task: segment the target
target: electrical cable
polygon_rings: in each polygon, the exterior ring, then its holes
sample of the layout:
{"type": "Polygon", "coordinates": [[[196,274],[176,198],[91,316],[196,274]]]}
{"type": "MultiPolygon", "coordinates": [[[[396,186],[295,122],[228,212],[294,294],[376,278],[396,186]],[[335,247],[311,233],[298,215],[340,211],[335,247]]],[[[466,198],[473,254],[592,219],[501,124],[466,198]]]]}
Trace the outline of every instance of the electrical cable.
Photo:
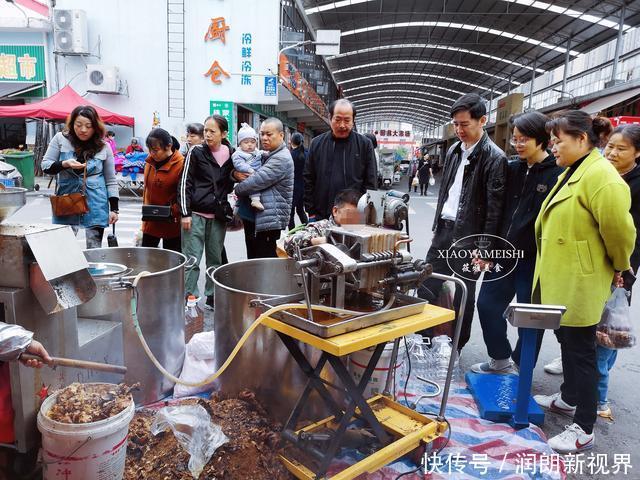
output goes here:
{"type": "Polygon", "coordinates": [[[407,373],[403,390],[403,394],[408,408],[410,404],[407,397],[407,389],[410,376],[412,367],[411,362],[409,349],[407,343],[406,336],[402,338],[404,338],[404,343],[407,356],[407,359],[408,369],[407,373]]]}
{"type": "MultiPolygon", "coordinates": [[[[412,367],[411,364],[410,353],[405,335],[404,340],[405,349],[407,354],[408,371],[406,376],[403,393],[407,406],[415,411],[418,404],[422,398],[428,398],[425,396],[421,396],[415,404],[409,403],[407,396],[407,389],[412,367]]],[[[442,417],[442,420],[435,414],[424,412],[418,412],[424,415],[435,417],[437,421],[443,421],[447,424],[447,436],[445,442],[433,455],[438,456],[449,443],[452,434],[451,425],[449,421],[446,417],[442,417]]],[[[423,469],[423,465],[411,471],[400,474],[394,479],[397,480],[408,475],[416,473],[423,469]]],[[[441,389],[438,383],[422,378],[420,380],[430,383],[436,386],[438,390],[435,394],[431,394],[430,396],[436,396],[441,393],[441,389]]]]}

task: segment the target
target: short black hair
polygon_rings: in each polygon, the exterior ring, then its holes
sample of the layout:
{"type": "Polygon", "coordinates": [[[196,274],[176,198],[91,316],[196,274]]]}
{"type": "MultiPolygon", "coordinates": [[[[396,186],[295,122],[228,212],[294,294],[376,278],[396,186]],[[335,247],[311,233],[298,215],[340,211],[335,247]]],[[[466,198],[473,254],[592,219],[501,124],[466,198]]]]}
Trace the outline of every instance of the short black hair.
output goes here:
{"type": "Polygon", "coordinates": [[[347,204],[357,206],[358,203],[362,195],[358,190],[352,189],[346,189],[337,193],[337,194],[334,200],[334,207],[340,208],[347,204]]]}
{"type": "Polygon", "coordinates": [[[204,137],[204,125],[201,123],[191,123],[186,126],[186,130],[187,134],[193,134],[197,135],[201,137],[204,137]]]}
{"type": "Polygon", "coordinates": [[[376,136],[372,133],[368,132],[363,134],[372,142],[374,148],[378,148],[376,147],[378,146],[376,136]]]}
{"type": "Polygon", "coordinates": [[[107,132],[107,136],[110,137],[115,137],[115,132],[111,131],[113,130],[108,130],[107,132]]]}
{"type": "Polygon", "coordinates": [[[536,145],[541,145],[543,150],[547,150],[550,139],[550,135],[546,128],[546,124],[550,119],[545,114],[535,111],[514,115],[511,119],[511,123],[525,136],[536,140],[536,145]]]}
{"type": "Polygon", "coordinates": [[[333,117],[336,106],[341,105],[348,105],[352,109],[353,115],[353,117],[354,121],[356,117],[356,108],[354,104],[350,101],[344,98],[343,98],[333,101],[329,106],[329,110],[330,118],[332,118],[333,117]]]}
{"type": "Polygon", "coordinates": [[[450,117],[453,118],[455,114],[465,111],[468,111],[472,119],[476,119],[477,120],[486,115],[487,111],[484,100],[478,94],[470,93],[471,94],[466,94],[456,100],[450,110],[450,117]]]}
{"type": "Polygon", "coordinates": [[[304,141],[304,138],[302,134],[298,132],[294,132],[291,137],[291,141],[292,145],[299,146],[303,145],[304,141]]]}
{"type": "Polygon", "coordinates": [[[277,132],[284,133],[284,126],[283,122],[279,119],[275,117],[269,117],[263,121],[262,124],[270,124],[274,125],[277,131],[277,132]]]}

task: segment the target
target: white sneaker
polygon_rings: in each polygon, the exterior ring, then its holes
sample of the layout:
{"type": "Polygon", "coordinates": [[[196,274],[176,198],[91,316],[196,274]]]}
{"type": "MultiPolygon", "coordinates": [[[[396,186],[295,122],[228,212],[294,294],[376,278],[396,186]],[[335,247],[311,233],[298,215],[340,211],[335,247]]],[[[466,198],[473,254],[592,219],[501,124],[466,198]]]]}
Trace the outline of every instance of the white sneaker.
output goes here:
{"type": "Polygon", "coordinates": [[[584,450],[591,449],[594,445],[594,433],[586,434],[581,427],[574,423],[566,426],[564,431],[550,439],[549,438],[548,444],[552,449],[559,453],[563,454],[576,453],[584,450]]]}
{"type": "Polygon", "coordinates": [[[562,400],[560,392],[550,395],[537,395],[533,396],[533,397],[537,404],[553,412],[563,414],[568,416],[572,416],[575,414],[576,408],[575,406],[571,406],[562,400]]]}
{"type": "Polygon", "coordinates": [[[558,357],[554,359],[549,363],[544,366],[544,371],[550,374],[558,375],[562,375],[563,373],[562,361],[561,357],[558,357]]]}
{"type": "Polygon", "coordinates": [[[490,359],[490,362],[485,362],[479,363],[472,365],[471,370],[472,372],[482,374],[487,374],[491,373],[496,374],[518,374],[518,371],[514,368],[514,364],[508,359],[504,360],[500,360],[490,359]]]}

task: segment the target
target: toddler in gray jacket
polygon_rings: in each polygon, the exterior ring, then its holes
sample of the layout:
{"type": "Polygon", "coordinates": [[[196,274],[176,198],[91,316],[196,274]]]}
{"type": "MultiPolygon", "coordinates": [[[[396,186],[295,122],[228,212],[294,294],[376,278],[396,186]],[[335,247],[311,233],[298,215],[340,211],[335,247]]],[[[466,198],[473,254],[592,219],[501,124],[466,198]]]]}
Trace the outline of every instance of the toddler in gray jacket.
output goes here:
{"type": "MultiPolygon", "coordinates": [[[[262,156],[263,152],[257,148],[258,136],[255,130],[246,123],[243,123],[238,133],[238,149],[236,149],[232,156],[234,167],[237,171],[244,173],[252,174],[262,166],[262,156]]],[[[250,195],[251,206],[259,211],[264,211],[264,206],[260,199],[260,194],[250,195]]]]}

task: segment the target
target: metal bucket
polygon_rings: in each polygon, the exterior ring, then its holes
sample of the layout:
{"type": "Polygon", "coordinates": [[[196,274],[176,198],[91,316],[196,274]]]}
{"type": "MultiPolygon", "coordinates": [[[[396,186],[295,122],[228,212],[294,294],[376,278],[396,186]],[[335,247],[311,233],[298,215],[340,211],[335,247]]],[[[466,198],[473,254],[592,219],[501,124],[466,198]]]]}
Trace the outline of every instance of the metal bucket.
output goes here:
{"type": "MultiPolygon", "coordinates": [[[[302,292],[295,260],[270,258],[241,261],[221,266],[212,273],[208,272],[215,285],[214,311],[215,351],[217,369],[225,361],[243,334],[263,310],[249,307],[249,302],[257,298],[265,299],[302,292]]],[[[246,388],[251,389],[269,412],[278,420],[284,421],[291,412],[296,401],[306,385],[306,376],[290,355],[276,333],[270,329],[262,326],[255,330],[223,375],[217,379],[217,386],[223,394],[234,395],[246,388]]],[[[317,401],[307,413],[313,415],[324,414],[326,410],[317,401]]],[[[314,364],[319,356],[318,351],[302,344],[304,354],[312,356],[314,364]]]]}
{"type": "Polygon", "coordinates": [[[168,395],[173,387],[173,383],[166,379],[147,357],[133,327],[130,305],[132,289],[119,287],[119,279],[130,283],[141,271],[148,271],[150,275],[143,277],[138,284],[138,318],[141,329],[150,348],[161,364],[171,373],[178,376],[182,367],[185,347],[184,338],[184,274],[186,257],[180,253],[156,248],[131,248],[122,247],[84,250],[88,262],[117,264],[127,266],[127,271],[112,276],[98,275],[94,277],[98,292],[91,301],[78,307],[78,316],[85,318],[98,318],[121,321],[123,325],[124,363],[128,369],[124,380],[128,383],[140,382],[142,389],[134,394],[135,402],[144,404],[156,401],[168,395]]]}

